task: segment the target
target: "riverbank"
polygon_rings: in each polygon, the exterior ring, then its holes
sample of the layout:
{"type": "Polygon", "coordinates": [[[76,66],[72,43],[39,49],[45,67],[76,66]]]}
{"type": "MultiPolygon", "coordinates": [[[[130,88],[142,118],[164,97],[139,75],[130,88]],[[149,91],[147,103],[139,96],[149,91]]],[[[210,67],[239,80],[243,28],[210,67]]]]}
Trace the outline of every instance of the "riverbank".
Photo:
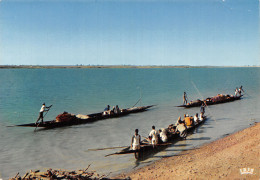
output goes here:
{"type": "MultiPolygon", "coordinates": [[[[260,176],[260,123],[256,123],[256,124],[248,128],[208,144],[204,145],[199,148],[185,151],[178,155],[172,157],[164,158],[149,165],[129,173],[124,173],[112,178],[113,179],[156,179],[216,179],[248,179],[259,180],[260,176]]],[[[46,172],[42,172],[34,173],[36,172],[27,173],[23,176],[42,178],[49,178],[53,176],[60,178],[64,177],[69,178],[74,177],[100,179],[107,177],[105,175],[101,176],[92,172],[87,172],[88,168],[84,170],[75,171],[47,170],[46,172]]],[[[17,176],[13,179],[18,179],[17,176]]]]}
{"type": "Polygon", "coordinates": [[[255,179],[259,180],[260,176],[260,123],[253,125],[253,126],[208,144],[196,149],[186,151],[176,156],[172,157],[164,158],[152,164],[129,173],[124,173],[114,178],[124,178],[129,177],[132,179],[200,179],[255,179]]]}

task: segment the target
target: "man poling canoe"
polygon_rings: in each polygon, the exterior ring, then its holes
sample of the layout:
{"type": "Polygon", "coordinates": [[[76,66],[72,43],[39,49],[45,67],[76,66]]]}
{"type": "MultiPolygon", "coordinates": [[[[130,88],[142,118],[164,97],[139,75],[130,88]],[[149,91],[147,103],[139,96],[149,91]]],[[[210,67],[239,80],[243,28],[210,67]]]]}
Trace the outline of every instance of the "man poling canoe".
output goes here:
{"type": "Polygon", "coordinates": [[[187,103],[187,96],[186,92],[184,92],[183,97],[183,105],[186,105],[187,103]]]}
{"type": "MultiPolygon", "coordinates": [[[[43,103],[41,108],[39,112],[39,116],[36,122],[34,123],[37,124],[37,123],[41,118],[41,123],[43,123],[43,119],[44,119],[43,113],[46,112],[50,111],[48,110],[53,106],[51,105],[48,107],[45,106],[45,103],[43,103]]],[[[46,115],[48,113],[44,114],[46,115]]]]}
{"type": "Polygon", "coordinates": [[[239,95],[241,96],[243,91],[245,93],[243,89],[243,88],[242,84],[238,90],[239,95]]]}

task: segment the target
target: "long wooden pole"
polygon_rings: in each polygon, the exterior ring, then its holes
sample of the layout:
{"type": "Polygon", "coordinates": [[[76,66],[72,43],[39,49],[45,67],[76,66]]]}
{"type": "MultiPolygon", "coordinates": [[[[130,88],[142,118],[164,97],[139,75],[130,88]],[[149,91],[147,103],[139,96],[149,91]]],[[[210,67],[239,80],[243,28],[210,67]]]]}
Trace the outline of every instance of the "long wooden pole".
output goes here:
{"type": "Polygon", "coordinates": [[[105,150],[112,149],[123,148],[130,147],[128,146],[120,146],[116,147],[111,147],[103,148],[91,149],[86,150],[88,151],[92,151],[105,150]]]}

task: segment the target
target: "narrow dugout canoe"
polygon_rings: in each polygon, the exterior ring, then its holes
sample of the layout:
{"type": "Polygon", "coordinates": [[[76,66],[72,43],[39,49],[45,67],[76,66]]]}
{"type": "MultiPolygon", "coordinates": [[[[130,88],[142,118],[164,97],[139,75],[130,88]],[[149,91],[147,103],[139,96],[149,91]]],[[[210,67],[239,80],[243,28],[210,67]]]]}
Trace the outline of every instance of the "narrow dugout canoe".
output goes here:
{"type": "Polygon", "coordinates": [[[35,124],[35,123],[24,124],[16,125],[14,126],[27,127],[31,127],[50,128],[55,128],[67,126],[82,124],[91,123],[96,121],[101,120],[112,118],[115,118],[125,116],[132,113],[136,113],[145,111],[154,106],[156,105],[151,105],[147,106],[135,107],[124,109],[122,109],[122,112],[115,114],[108,114],[104,115],[103,112],[90,114],[84,116],[88,118],[80,118],[76,116],[73,116],[70,121],[58,122],[57,120],[47,121],[40,123],[35,124]]]}
{"type": "MultiPolygon", "coordinates": [[[[141,143],[140,149],[138,150],[132,150],[130,146],[125,148],[118,152],[111,154],[110,154],[106,156],[125,154],[134,154],[136,159],[141,160],[145,159],[145,158],[150,156],[163,150],[169,146],[183,139],[183,138],[180,137],[179,132],[171,133],[168,130],[168,135],[167,133],[168,138],[168,142],[164,143],[157,144],[155,148],[154,148],[152,144],[149,144],[147,140],[143,140],[141,143]]],[[[203,117],[205,118],[197,124],[196,124],[193,126],[191,126],[187,127],[187,132],[188,134],[192,133],[195,129],[202,125],[207,119],[207,117],[203,117]]]]}
{"type": "Polygon", "coordinates": [[[199,100],[199,99],[195,101],[192,101],[185,105],[180,105],[175,107],[186,107],[184,108],[196,107],[200,106],[204,103],[206,103],[207,107],[209,105],[213,105],[223,103],[231,102],[236,100],[240,100],[241,99],[243,95],[240,96],[227,96],[224,98],[223,99],[219,98],[219,100],[216,100],[215,97],[217,97],[217,96],[205,99],[206,100],[199,100]]]}

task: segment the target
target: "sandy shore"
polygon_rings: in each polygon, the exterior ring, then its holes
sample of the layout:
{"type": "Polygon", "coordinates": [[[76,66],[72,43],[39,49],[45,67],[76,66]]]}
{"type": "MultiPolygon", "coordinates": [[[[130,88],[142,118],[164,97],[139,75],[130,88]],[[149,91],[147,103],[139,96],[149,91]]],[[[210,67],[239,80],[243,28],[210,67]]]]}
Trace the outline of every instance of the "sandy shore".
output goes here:
{"type": "MultiPolygon", "coordinates": [[[[257,123],[249,128],[243,130],[211,143],[196,149],[185,151],[176,156],[161,159],[148,166],[139,169],[129,173],[124,173],[111,179],[129,179],[129,177],[134,180],[137,179],[145,179],[149,180],[156,179],[165,179],[169,180],[174,179],[207,179],[211,180],[218,179],[247,179],[260,180],[260,123],[257,123]]],[[[87,177],[101,179],[105,176],[98,175],[95,177],[91,177],[96,174],[87,172],[88,168],[84,170],[75,171],[49,170],[45,172],[33,172],[25,174],[23,177],[35,177],[43,179],[49,179],[53,176],[63,178],[72,177],[85,179],[87,177]]],[[[18,174],[12,179],[18,179],[21,178],[18,174]]]]}
{"type": "Polygon", "coordinates": [[[177,156],[164,158],[150,165],[126,174],[122,174],[115,178],[124,178],[129,177],[132,179],[169,179],[211,179],[253,179],[260,180],[260,122],[251,127],[235,133],[224,138],[203,146],[197,149],[185,151],[177,156]],[[246,174],[241,174],[240,170],[246,170],[246,174]]]}

